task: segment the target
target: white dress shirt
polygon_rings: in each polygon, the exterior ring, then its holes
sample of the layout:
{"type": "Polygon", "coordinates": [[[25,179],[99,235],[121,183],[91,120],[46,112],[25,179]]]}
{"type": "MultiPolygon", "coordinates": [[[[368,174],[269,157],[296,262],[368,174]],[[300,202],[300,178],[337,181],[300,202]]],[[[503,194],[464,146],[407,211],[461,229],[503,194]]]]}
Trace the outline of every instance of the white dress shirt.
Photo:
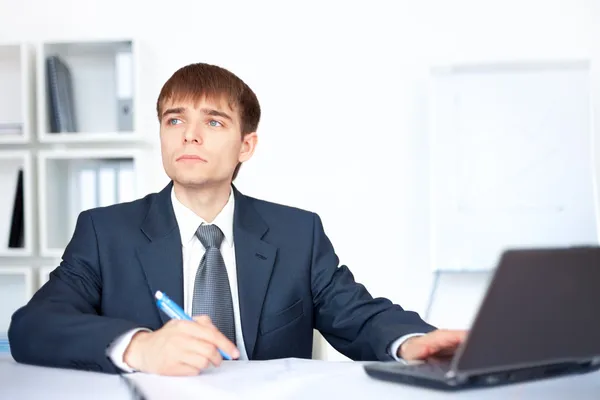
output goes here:
{"type": "MultiPolygon", "coordinates": [[[[171,196],[174,212],[181,235],[183,263],[183,285],[184,301],[183,308],[189,316],[192,310],[193,292],[196,273],[205,250],[199,239],[195,235],[197,228],[202,224],[207,222],[181,203],[177,198],[172,188],[171,196]]],[[[234,310],[234,317],[237,347],[240,352],[239,360],[248,360],[243,339],[240,313],[234,239],[233,234],[233,223],[235,204],[233,190],[231,190],[228,202],[211,223],[218,226],[224,234],[224,238],[220,248],[227,270],[234,310]]],[[[124,354],[134,334],[140,331],[149,329],[139,328],[127,332],[116,339],[109,348],[107,353],[112,362],[118,367],[127,372],[135,371],[125,363],[123,359],[124,354]]],[[[397,357],[397,350],[407,338],[421,334],[410,334],[402,337],[393,342],[389,349],[391,354],[396,360],[403,361],[397,357]]]]}

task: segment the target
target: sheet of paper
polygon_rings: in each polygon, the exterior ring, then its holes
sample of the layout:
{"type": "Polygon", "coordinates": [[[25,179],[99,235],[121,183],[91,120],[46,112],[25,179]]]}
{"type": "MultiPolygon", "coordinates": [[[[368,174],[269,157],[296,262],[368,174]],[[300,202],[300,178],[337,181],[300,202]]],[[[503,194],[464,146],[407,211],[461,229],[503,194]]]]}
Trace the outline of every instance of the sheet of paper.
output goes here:
{"type": "Polygon", "coordinates": [[[312,380],[320,380],[325,375],[330,376],[346,372],[356,367],[355,363],[349,362],[329,362],[313,360],[293,359],[279,359],[266,361],[226,361],[218,368],[209,368],[197,376],[191,377],[168,377],[137,373],[126,375],[149,400],[154,400],[176,398],[193,398],[201,392],[205,395],[218,395],[220,400],[229,399],[237,399],[241,396],[264,395],[279,395],[290,394],[298,391],[312,380]]]}
{"type": "Polygon", "coordinates": [[[462,400],[497,400],[529,398],[560,399],[568,398],[587,399],[596,399],[600,389],[600,375],[594,374],[504,386],[505,387],[449,393],[402,384],[382,381],[370,378],[363,369],[364,362],[335,362],[295,359],[282,359],[268,361],[234,361],[226,362],[218,368],[209,369],[194,377],[168,377],[137,373],[127,375],[127,379],[134,383],[147,400],[179,399],[177,400],[214,398],[220,400],[238,399],[283,400],[321,399],[352,399],[357,398],[385,400],[410,399],[438,400],[458,397],[462,400]]]}

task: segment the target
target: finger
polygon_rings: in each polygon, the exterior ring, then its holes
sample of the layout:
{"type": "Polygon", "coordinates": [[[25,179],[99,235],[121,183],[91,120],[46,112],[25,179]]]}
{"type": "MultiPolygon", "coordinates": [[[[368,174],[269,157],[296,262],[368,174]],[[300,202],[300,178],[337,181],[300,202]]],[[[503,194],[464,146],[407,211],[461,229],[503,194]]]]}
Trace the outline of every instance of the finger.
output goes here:
{"type": "Polygon", "coordinates": [[[208,329],[211,329],[217,332],[220,332],[218,328],[213,324],[211,319],[210,316],[206,315],[201,315],[193,318],[195,322],[204,327],[208,329]]]}
{"type": "Polygon", "coordinates": [[[445,356],[449,356],[454,354],[459,346],[461,345],[459,344],[455,344],[457,345],[445,347],[439,350],[439,351],[435,354],[443,357],[445,356]]]}
{"type": "Polygon", "coordinates": [[[187,351],[189,352],[184,352],[180,354],[178,361],[194,368],[199,372],[206,369],[210,367],[211,361],[207,358],[197,353],[187,351]]]}
{"type": "Polygon", "coordinates": [[[440,332],[440,334],[421,338],[426,342],[425,344],[427,348],[427,353],[426,357],[437,356],[448,356],[453,354],[462,342],[462,335],[454,332],[440,332]]]}
{"type": "Polygon", "coordinates": [[[201,325],[209,329],[212,329],[218,332],[220,332],[218,328],[213,324],[211,318],[207,315],[204,315],[200,316],[194,317],[194,320],[201,325]]]}
{"type": "MultiPolygon", "coordinates": [[[[189,337],[188,336],[189,340],[181,341],[180,347],[180,351],[184,354],[189,354],[194,356],[197,358],[203,358],[208,360],[212,365],[218,366],[222,363],[223,359],[218,350],[216,346],[206,341],[189,337]]],[[[199,367],[202,365],[190,364],[199,367]]]]}
{"type": "Polygon", "coordinates": [[[437,330],[425,335],[410,339],[410,343],[407,342],[403,350],[403,357],[408,360],[420,360],[428,358],[434,355],[438,355],[453,354],[457,347],[463,342],[466,337],[466,332],[457,330],[456,331],[448,330],[437,330]]]}
{"type": "Polygon", "coordinates": [[[467,334],[467,332],[462,330],[441,330],[437,332],[441,337],[443,337],[446,339],[451,341],[462,342],[466,340],[467,334]]]}
{"type": "Polygon", "coordinates": [[[180,332],[193,337],[197,339],[206,341],[212,344],[222,350],[233,358],[239,358],[239,352],[234,343],[233,343],[223,334],[211,324],[211,326],[204,324],[188,321],[183,321],[188,323],[181,325],[180,332]]]}
{"type": "Polygon", "coordinates": [[[415,339],[408,343],[404,349],[403,354],[404,358],[410,360],[422,360],[426,359],[435,354],[439,352],[443,347],[440,347],[439,343],[434,339],[423,336],[419,338],[415,339]]]}
{"type": "Polygon", "coordinates": [[[426,348],[425,352],[427,357],[431,356],[435,354],[438,354],[447,350],[456,348],[456,343],[442,340],[435,341],[433,340],[425,344],[424,347],[426,348]]]}
{"type": "Polygon", "coordinates": [[[459,344],[463,341],[466,336],[461,332],[455,331],[438,331],[428,337],[424,337],[424,339],[428,339],[434,346],[440,348],[451,347],[455,346],[459,344]]]}
{"type": "Polygon", "coordinates": [[[194,321],[204,326],[214,326],[210,317],[211,316],[205,315],[201,315],[193,317],[194,321]]]}
{"type": "Polygon", "coordinates": [[[427,358],[428,354],[428,350],[425,342],[419,341],[417,338],[409,343],[407,343],[403,350],[402,354],[404,359],[409,360],[421,360],[427,358]]]}

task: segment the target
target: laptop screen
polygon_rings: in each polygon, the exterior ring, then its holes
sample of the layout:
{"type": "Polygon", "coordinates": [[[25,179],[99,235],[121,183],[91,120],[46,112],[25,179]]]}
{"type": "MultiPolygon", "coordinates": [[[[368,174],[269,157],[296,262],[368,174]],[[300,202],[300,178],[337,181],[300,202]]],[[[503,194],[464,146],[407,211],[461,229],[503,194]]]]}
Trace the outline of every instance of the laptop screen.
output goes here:
{"type": "Polygon", "coordinates": [[[582,247],[580,248],[511,250],[504,253],[470,331],[468,338],[453,366],[460,372],[481,372],[549,364],[568,361],[588,360],[600,354],[600,247],[582,247]]]}

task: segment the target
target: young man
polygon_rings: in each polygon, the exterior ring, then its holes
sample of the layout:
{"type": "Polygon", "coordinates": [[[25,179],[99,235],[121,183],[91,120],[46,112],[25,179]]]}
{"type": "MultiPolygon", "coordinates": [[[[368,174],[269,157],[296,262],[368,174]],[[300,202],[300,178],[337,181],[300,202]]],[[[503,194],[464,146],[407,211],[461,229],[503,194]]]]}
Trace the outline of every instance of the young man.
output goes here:
{"type": "Polygon", "coordinates": [[[259,360],[288,357],[311,358],[313,331],[316,327],[335,348],[353,360],[414,360],[450,353],[464,340],[465,332],[438,330],[422,321],[418,316],[383,298],[373,299],[363,286],[355,282],[349,268],[340,264],[317,214],[248,197],[239,192],[232,183],[242,163],[251,158],[257,145],[257,129],[261,113],[257,97],[245,83],[227,70],[207,64],[192,64],[178,70],[164,85],[157,101],[163,166],[171,181],[162,191],[136,201],[82,212],[59,267],[28,304],[14,314],[9,332],[12,355],[19,362],[41,365],[102,371],[112,373],[135,370],[166,375],[193,375],[212,364],[218,366],[222,360],[220,349],[234,358],[259,360]],[[172,320],[155,306],[155,292],[164,292],[193,316],[195,321],[172,320]]]}

